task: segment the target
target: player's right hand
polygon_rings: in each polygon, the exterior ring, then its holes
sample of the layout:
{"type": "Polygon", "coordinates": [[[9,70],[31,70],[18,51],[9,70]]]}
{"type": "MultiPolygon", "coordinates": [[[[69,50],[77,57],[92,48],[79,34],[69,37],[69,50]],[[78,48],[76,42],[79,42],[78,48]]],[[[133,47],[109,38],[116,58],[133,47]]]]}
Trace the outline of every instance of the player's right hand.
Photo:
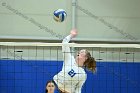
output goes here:
{"type": "Polygon", "coordinates": [[[72,29],[70,33],[72,37],[72,38],[76,37],[78,33],[77,30],[78,29],[72,29]]]}

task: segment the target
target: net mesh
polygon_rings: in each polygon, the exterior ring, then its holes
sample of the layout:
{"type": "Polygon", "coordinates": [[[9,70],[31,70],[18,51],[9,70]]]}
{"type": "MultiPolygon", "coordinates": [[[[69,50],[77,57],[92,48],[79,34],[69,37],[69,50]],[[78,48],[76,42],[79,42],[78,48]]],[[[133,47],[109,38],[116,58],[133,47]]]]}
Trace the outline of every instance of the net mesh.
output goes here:
{"type": "MultiPolygon", "coordinates": [[[[64,44],[60,44],[56,43],[52,44],[32,43],[33,44],[25,43],[1,43],[0,46],[0,93],[10,93],[8,92],[17,93],[28,93],[32,92],[37,93],[41,93],[45,92],[46,84],[47,80],[52,80],[54,75],[61,71],[63,63],[62,51],[61,46],[64,44]]],[[[140,59],[140,49],[138,44],[66,44],[69,46],[73,46],[71,53],[75,56],[76,52],[83,48],[88,50],[95,59],[97,62],[97,69],[96,73],[90,73],[92,72],[86,70],[87,76],[86,82],[84,84],[82,88],[82,93],[133,93],[138,93],[140,86],[139,74],[140,67],[140,63],[139,65],[140,59]]]]}

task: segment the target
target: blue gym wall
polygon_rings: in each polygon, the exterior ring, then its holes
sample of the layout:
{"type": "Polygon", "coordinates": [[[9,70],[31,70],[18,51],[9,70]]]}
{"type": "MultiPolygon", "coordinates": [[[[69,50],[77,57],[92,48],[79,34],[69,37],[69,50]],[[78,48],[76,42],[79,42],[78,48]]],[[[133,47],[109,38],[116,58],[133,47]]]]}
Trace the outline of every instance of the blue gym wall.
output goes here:
{"type": "MultiPolygon", "coordinates": [[[[62,64],[64,62],[60,61],[45,61],[47,60],[42,61],[34,60],[30,61],[24,60],[0,60],[0,93],[46,93],[44,92],[45,88],[45,85],[48,80],[52,80],[53,76],[61,70],[62,64]]],[[[87,80],[84,85],[82,91],[82,93],[139,93],[140,91],[140,79],[139,81],[140,75],[140,63],[128,62],[97,62],[97,72],[94,74],[88,71],[86,71],[88,76],[87,79],[87,80]]]]}

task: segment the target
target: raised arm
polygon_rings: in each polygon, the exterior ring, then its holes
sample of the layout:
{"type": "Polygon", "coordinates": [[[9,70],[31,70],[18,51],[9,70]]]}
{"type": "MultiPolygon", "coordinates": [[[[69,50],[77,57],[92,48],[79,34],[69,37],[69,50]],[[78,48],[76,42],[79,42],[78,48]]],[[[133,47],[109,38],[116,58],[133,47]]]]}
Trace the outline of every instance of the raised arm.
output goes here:
{"type": "MultiPolygon", "coordinates": [[[[63,45],[62,48],[63,55],[64,61],[70,60],[72,55],[70,49],[70,47],[68,46],[63,45]]],[[[70,35],[69,35],[63,39],[64,40],[61,42],[65,44],[70,42],[69,41],[77,35],[77,30],[76,29],[72,29],[70,33],[70,35]]]]}
{"type": "MultiPolygon", "coordinates": [[[[70,41],[72,37],[71,34],[69,35],[63,39],[62,43],[65,44],[70,42],[68,41],[70,41]]],[[[62,52],[65,53],[69,53],[70,51],[70,47],[63,45],[62,48],[62,52]]]]}

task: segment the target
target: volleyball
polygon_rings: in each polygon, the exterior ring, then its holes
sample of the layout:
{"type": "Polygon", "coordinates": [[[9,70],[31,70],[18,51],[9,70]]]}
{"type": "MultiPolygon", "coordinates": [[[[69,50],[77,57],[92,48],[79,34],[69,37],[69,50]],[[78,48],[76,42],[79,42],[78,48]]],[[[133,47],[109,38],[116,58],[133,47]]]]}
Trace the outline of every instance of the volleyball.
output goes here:
{"type": "Polygon", "coordinates": [[[66,19],[67,15],[66,11],[63,9],[57,9],[59,10],[55,10],[53,14],[55,16],[53,17],[55,21],[60,22],[62,22],[66,19]]]}

